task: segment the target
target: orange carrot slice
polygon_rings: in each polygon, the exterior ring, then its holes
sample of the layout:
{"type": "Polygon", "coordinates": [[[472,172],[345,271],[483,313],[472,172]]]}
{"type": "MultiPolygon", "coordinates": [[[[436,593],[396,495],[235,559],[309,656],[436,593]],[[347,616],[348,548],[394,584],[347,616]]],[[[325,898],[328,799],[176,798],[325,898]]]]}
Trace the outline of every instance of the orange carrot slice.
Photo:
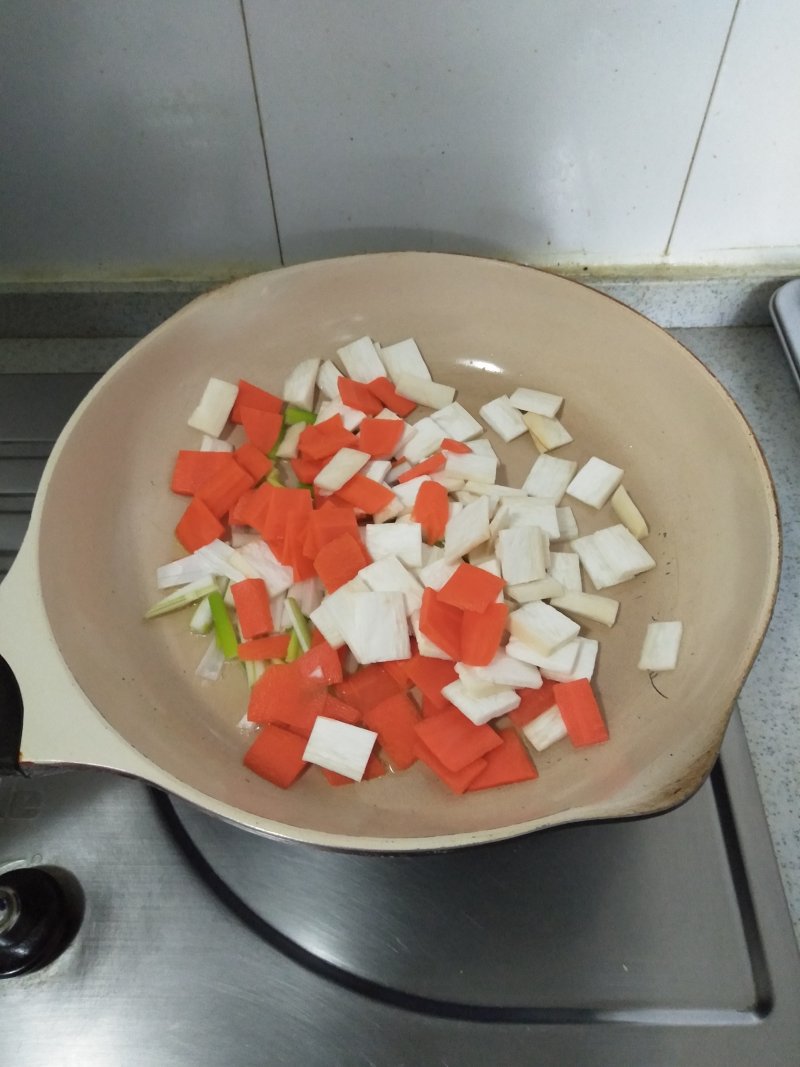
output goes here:
{"type": "Polygon", "coordinates": [[[416,734],[428,749],[449,771],[457,772],[502,744],[502,739],[490,725],[477,726],[455,708],[441,712],[434,717],[423,719],[416,724],[416,734]]]}
{"type": "Polygon", "coordinates": [[[222,519],[235,504],[243,493],[252,487],[255,480],[251,474],[237,463],[233,456],[227,455],[228,462],[203,483],[196,493],[196,499],[200,499],[218,519],[222,519]]]}
{"type": "Polygon", "coordinates": [[[469,785],[487,765],[486,758],[480,757],[457,772],[450,771],[427,747],[418,737],[415,750],[418,758],[424,763],[456,794],[463,794],[469,785]]]}
{"type": "Polygon", "coordinates": [[[314,557],[313,566],[327,592],[331,593],[354,578],[359,571],[372,561],[358,538],[349,533],[343,533],[327,543],[314,557]]]}
{"type": "Polygon", "coordinates": [[[273,630],[273,622],[270,607],[269,596],[265,582],[259,578],[249,578],[231,584],[230,588],[233,598],[242,635],[246,640],[264,636],[273,630]]]}
{"type": "Polygon", "coordinates": [[[461,662],[473,666],[485,666],[490,663],[499,648],[507,623],[508,609],[505,604],[493,603],[483,612],[464,611],[462,617],[460,645],[461,662]]]}
{"type": "Polygon", "coordinates": [[[272,471],[273,464],[271,460],[251,442],[248,441],[233,452],[234,457],[239,464],[252,475],[255,481],[259,481],[272,471]]]}
{"type": "Polygon", "coordinates": [[[321,714],[326,717],[349,723],[351,725],[360,725],[362,720],[360,712],[348,704],[329,693],[328,692],[321,714]]]}
{"type": "Polygon", "coordinates": [[[395,770],[405,770],[416,761],[415,744],[415,728],[420,720],[416,706],[405,694],[399,693],[384,700],[364,712],[363,716],[365,725],[378,733],[378,743],[385,751],[395,770]]]}
{"type": "Polygon", "coordinates": [[[404,426],[401,420],[367,418],[360,424],[358,438],[360,450],[376,458],[388,458],[393,456],[404,431],[404,426]]]}
{"type": "Polygon", "coordinates": [[[555,704],[555,698],[553,692],[553,682],[545,679],[540,689],[523,688],[516,690],[521,699],[520,705],[509,714],[509,718],[515,726],[521,728],[546,711],[555,704]]]}
{"type": "Polygon", "coordinates": [[[249,440],[264,453],[269,452],[277,442],[283,423],[282,416],[279,414],[250,407],[242,406],[240,410],[242,425],[249,440]]]}
{"type": "Polygon", "coordinates": [[[179,450],[172,474],[170,489],[176,494],[193,496],[204,482],[219,470],[228,464],[230,457],[229,453],[221,452],[207,452],[192,450],[179,450]]]}
{"type": "Polygon", "coordinates": [[[419,619],[419,630],[452,659],[458,661],[462,659],[461,643],[463,614],[461,610],[441,602],[433,589],[425,587],[419,619]]]}
{"type": "Polygon", "coordinates": [[[357,449],[357,437],[345,428],[340,415],[336,414],[329,419],[310,425],[301,433],[298,443],[298,451],[300,456],[307,459],[316,460],[327,459],[340,449],[346,447],[357,449]]]}
{"type": "Polygon", "coordinates": [[[397,478],[398,483],[406,482],[423,475],[436,473],[442,470],[445,465],[445,458],[442,452],[437,452],[426,459],[412,467],[397,478]]]}
{"type": "Polygon", "coordinates": [[[357,474],[342,486],[336,495],[341,501],[360,509],[370,516],[382,510],[395,500],[395,494],[387,487],[365,476],[357,474]]]}
{"type": "Polygon", "coordinates": [[[610,736],[590,683],[586,678],[564,683],[554,683],[553,693],[571,741],[574,747],[584,747],[607,741],[610,736]]]}
{"type": "Polygon", "coordinates": [[[412,511],[412,520],[421,524],[423,537],[427,544],[432,545],[444,538],[445,530],[449,516],[449,504],[448,495],[445,487],[434,481],[426,481],[421,486],[417,494],[412,511]]]}
{"type": "Polygon", "coordinates": [[[294,731],[308,735],[325,702],[326,686],[310,680],[292,664],[275,664],[268,668],[251,689],[248,707],[248,720],[259,723],[274,723],[288,727],[294,731]]]}
{"type": "Polygon", "coordinates": [[[402,418],[404,418],[413,412],[416,407],[416,403],[400,395],[387,377],[380,377],[368,383],[368,389],[385,407],[402,418]]]}
{"type": "Polygon", "coordinates": [[[343,403],[349,407],[363,412],[369,415],[378,415],[384,406],[370,390],[367,385],[344,376],[340,376],[337,380],[340,396],[343,403]]]}
{"type": "Polygon", "coordinates": [[[424,698],[440,709],[447,708],[449,703],[442,693],[442,688],[459,679],[453,664],[449,661],[423,656],[416,652],[407,663],[407,675],[422,694],[424,698]]]}
{"type": "Polygon", "coordinates": [[[373,664],[362,667],[334,687],[334,692],[337,697],[358,710],[362,715],[389,697],[397,695],[400,691],[395,681],[384,668],[382,664],[373,664]]]}
{"type": "Polygon", "coordinates": [[[276,659],[283,659],[287,656],[290,640],[290,634],[275,634],[269,636],[243,642],[238,645],[238,658],[243,661],[262,661],[276,659]]]}
{"type": "Polygon", "coordinates": [[[484,754],[488,765],[468,784],[467,791],[469,792],[536,779],[538,773],[522,741],[512,728],[499,730],[499,737],[502,741],[501,745],[484,754]]]}
{"type": "Polygon", "coordinates": [[[475,612],[482,612],[488,609],[491,604],[495,602],[505,583],[503,579],[480,568],[463,562],[438,592],[438,599],[442,602],[464,610],[475,612]]]}
{"type": "Polygon", "coordinates": [[[175,529],[175,536],[187,552],[193,552],[214,540],[222,537],[225,531],[224,527],[203,502],[195,496],[187,507],[175,529]]]}
{"type": "Polygon", "coordinates": [[[230,415],[231,422],[242,423],[241,410],[244,406],[267,412],[282,413],[283,401],[278,397],[244,380],[240,379],[238,383],[238,393],[230,415]]]}
{"type": "Polygon", "coordinates": [[[306,744],[306,739],[276,725],[266,725],[260,730],[256,739],[245,754],[244,765],[250,770],[281,788],[285,789],[295,782],[308,765],[302,758],[306,744]]]}
{"type": "Polygon", "coordinates": [[[466,443],[460,442],[446,437],[442,442],[440,448],[444,452],[450,452],[460,454],[470,453],[472,450],[466,443]]]}

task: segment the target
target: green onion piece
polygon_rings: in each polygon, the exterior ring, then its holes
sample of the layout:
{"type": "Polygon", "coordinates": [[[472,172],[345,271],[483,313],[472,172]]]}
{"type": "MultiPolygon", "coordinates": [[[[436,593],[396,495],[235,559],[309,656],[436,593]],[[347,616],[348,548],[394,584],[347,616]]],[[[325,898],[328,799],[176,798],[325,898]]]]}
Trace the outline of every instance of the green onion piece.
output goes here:
{"type": "Polygon", "coordinates": [[[282,425],[276,442],[267,454],[268,458],[274,460],[278,459],[277,452],[284,438],[286,430],[286,423],[282,424],[282,425]]]}
{"type": "Polygon", "coordinates": [[[314,424],[317,417],[315,413],[295,406],[287,406],[284,416],[284,423],[286,426],[302,422],[308,424],[314,424]]]}
{"type": "Polygon", "coordinates": [[[189,628],[192,633],[204,635],[210,633],[213,623],[210,606],[206,596],[198,605],[189,623],[189,628]]]}
{"type": "Polygon", "coordinates": [[[311,647],[311,632],[306,618],[302,613],[296,600],[292,597],[287,597],[285,602],[291,617],[294,634],[296,635],[301,648],[303,652],[307,652],[311,647]]]}
{"type": "Polygon", "coordinates": [[[208,576],[197,580],[174,591],[150,607],[143,618],[150,619],[184,608],[218,590],[213,576],[208,576]]]}
{"type": "Polygon", "coordinates": [[[221,594],[216,589],[208,596],[218,646],[223,653],[226,659],[233,659],[237,657],[238,651],[238,643],[232,623],[221,594]]]}
{"type": "Polygon", "coordinates": [[[286,663],[290,663],[298,659],[302,652],[299,640],[295,631],[293,630],[290,637],[290,640],[286,656],[286,663]]]}
{"type": "Polygon", "coordinates": [[[265,671],[266,667],[263,661],[258,661],[248,660],[243,662],[249,688],[252,689],[255,684],[265,671]]]}
{"type": "Polygon", "coordinates": [[[266,482],[273,486],[280,487],[284,487],[279,474],[276,468],[273,468],[270,472],[266,479],[266,482]]]}

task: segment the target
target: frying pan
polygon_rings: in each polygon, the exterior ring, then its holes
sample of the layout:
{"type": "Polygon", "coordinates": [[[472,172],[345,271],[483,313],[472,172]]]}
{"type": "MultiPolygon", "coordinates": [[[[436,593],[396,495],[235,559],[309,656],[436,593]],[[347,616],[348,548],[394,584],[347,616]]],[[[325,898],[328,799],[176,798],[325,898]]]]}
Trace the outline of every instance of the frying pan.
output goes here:
{"type": "MultiPolygon", "coordinates": [[[[436,849],[485,842],[569,822],[653,814],[675,806],[696,791],[713,766],[734,701],[765,634],[776,592],[781,557],[774,489],[758,443],[732,399],[694,356],[654,324],[616,302],[578,284],[517,264],[445,254],[389,253],[310,263],[249,277],[197,299],[145,338],[102,378],[65,427],[46,467],[23,546],[0,591],[0,652],[7,662],[2,713],[6,736],[13,733],[20,703],[25,718],[12,755],[23,771],[75,765],[100,767],[139,777],[250,830],[321,845],[377,851],[436,849]],[[276,391],[295,362],[308,357],[331,357],[342,344],[365,334],[387,344],[413,335],[438,381],[457,386],[459,400],[472,412],[492,398],[524,385],[566,396],[562,418],[575,440],[557,453],[580,462],[595,454],[625,469],[624,483],[651,525],[646,544],[658,567],[610,591],[622,603],[615,627],[584,630],[601,641],[596,682],[612,740],[590,749],[574,750],[566,740],[537,757],[537,781],[456,797],[420,766],[361,785],[332,789],[314,768],[286,792],[249,773],[241,763],[250,738],[237,726],[248,701],[244,672],[228,667],[220,683],[202,683],[193,673],[203,648],[188,632],[185,616],[143,622],[143,610],[155,599],[154,568],[180,553],[172,532],[185,503],[167,490],[174,453],[196,439],[185,423],[209,377],[246,378],[276,391]],[[649,620],[683,620],[684,636],[679,669],[654,679],[636,668],[644,630],[649,620]]],[[[506,445],[489,434],[503,462],[499,479],[518,486],[537,455],[528,439],[506,445]]],[[[582,534],[617,520],[576,503],[574,509],[582,534]]]]}

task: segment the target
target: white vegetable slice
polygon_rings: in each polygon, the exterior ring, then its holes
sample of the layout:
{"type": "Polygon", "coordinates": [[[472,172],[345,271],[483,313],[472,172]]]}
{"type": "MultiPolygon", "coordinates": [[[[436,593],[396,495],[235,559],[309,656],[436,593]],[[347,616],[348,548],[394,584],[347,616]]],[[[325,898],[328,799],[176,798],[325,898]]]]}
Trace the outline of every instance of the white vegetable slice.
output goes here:
{"type": "Polygon", "coordinates": [[[599,509],[605,505],[621,481],[624,474],[623,470],[597,457],[591,457],[580,469],[567,487],[567,494],[594,508],[599,509]]]}
{"type": "Polygon", "coordinates": [[[559,536],[556,540],[572,540],[579,536],[579,529],[572,508],[568,506],[556,507],[556,513],[559,530],[559,536]]]}
{"type": "Polygon", "coordinates": [[[551,418],[556,416],[563,402],[563,397],[550,393],[528,388],[518,388],[510,395],[509,400],[513,407],[519,410],[534,413],[551,418]]]}
{"type": "Polygon", "coordinates": [[[337,414],[340,415],[345,428],[351,431],[357,429],[366,417],[365,413],[345,405],[341,399],[324,400],[318,407],[317,424],[322,423],[337,414]]]}
{"type": "Polygon", "coordinates": [[[384,482],[388,473],[391,468],[391,461],[387,460],[372,460],[365,465],[361,472],[363,476],[380,483],[384,482]]]}
{"type": "Polygon", "coordinates": [[[419,627],[419,611],[414,611],[410,617],[412,627],[417,644],[419,654],[426,657],[452,661],[452,658],[438,646],[423,634],[419,627]]]}
{"type": "Polygon", "coordinates": [[[539,526],[519,526],[499,531],[497,539],[497,553],[501,562],[503,579],[509,584],[520,584],[545,578],[549,559],[549,544],[547,533],[539,526]]]}
{"type": "Polygon", "coordinates": [[[394,485],[398,480],[401,475],[411,469],[411,464],[405,461],[403,461],[391,467],[386,479],[387,484],[394,485]]]}
{"type": "Polygon", "coordinates": [[[195,674],[202,679],[208,681],[217,681],[221,675],[225,660],[224,654],[217,642],[216,635],[213,635],[206,647],[205,651],[196,668],[195,674]]]}
{"type": "Polygon", "coordinates": [[[489,502],[487,497],[480,497],[479,499],[463,508],[461,512],[453,516],[446,525],[444,542],[445,558],[452,562],[458,559],[489,539],[489,502]]]}
{"type": "Polygon", "coordinates": [[[361,569],[358,576],[364,581],[371,591],[380,592],[396,592],[403,594],[407,615],[420,610],[422,601],[423,587],[420,581],[403,564],[396,556],[387,556],[361,569]]]}
{"type": "Polygon", "coordinates": [[[418,567],[422,566],[422,524],[411,522],[402,524],[366,524],[365,529],[365,542],[367,550],[374,561],[394,556],[407,566],[418,567]]]}
{"type": "Polygon", "coordinates": [[[300,362],[294,367],[284,382],[283,397],[289,404],[295,405],[307,410],[313,410],[317,375],[320,363],[319,359],[311,358],[300,362]]]}
{"type": "Polygon", "coordinates": [[[343,629],[347,624],[347,613],[351,603],[346,599],[348,593],[369,591],[365,582],[356,577],[323,599],[322,603],[310,615],[311,621],[322,634],[326,641],[336,650],[346,644],[343,629]]]}
{"type": "Polygon", "coordinates": [[[531,602],[520,607],[510,614],[508,620],[508,629],[513,636],[545,655],[549,655],[576,637],[580,630],[579,624],[549,605],[542,602],[531,602]]]}
{"type": "Polygon", "coordinates": [[[580,648],[579,639],[575,638],[550,655],[544,655],[513,637],[508,642],[505,649],[507,655],[538,667],[541,672],[560,672],[568,674],[575,668],[580,648]]]}
{"type": "Polygon", "coordinates": [[[404,597],[402,593],[373,592],[355,592],[347,591],[341,599],[337,622],[347,644],[361,665],[409,658],[411,653],[404,597]]]}
{"type": "Polygon", "coordinates": [[[508,396],[503,395],[482,406],[479,410],[480,415],[490,428],[494,431],[507,443],[526,433],[527,427],[517,409],[512,405],[508,396]]]}
{"type": "Polygon", "coordinates": [[[561,596],[565,591],[563,585],[553,577],[547,576],[541,579],[513,585],[508,585],[506,591],[510,598],[521,604],[542,600],[548,600],[553,597],[561,596]]]}
{"type": "Polygon", "coordinates": [[[424,586],[437,590],[441,589],[452,576],[458,568],[459,562],[450,562],[443,556],[417,569],[417,576],[424,586]]]}
{"type": "Polygon", "coordinates": [[[599,646],[599,641],[579,636],[576,641],[578,647],[576,660],[571,670],[561,670],[550,667],[542,667],[541,672],[543,677],[556,682],[566,682],[584,678],[590,681],[594,672],[599,646]]]}
{"type": "Polygon", "coordinates": [[[209,452],[233,452],[233,445],[231,442],[219,439],[219,438],[204,434],[201,442],[200,451],[209,452]]]}
{"type": "Polygon", "coordinates": [[[608,597],[583,592],[567,591],[562,596],[551,598],[551,605],[559,610],[597,622],[609,627],[614,626],[619,608],[619,601],[608,597]]]}
{"type": "Polygon", "coordinates": [[[504,529],[509,529],[519,526],[537,526],[544,530],[549,540],[559,540],[559,526],[555,506],[526,496],[515,498],[505,498],[492,521],[492,531],[493,535],[504,529]]]}
{"type": "Polygon", "coordinates": [[[427,566],[444,558],[444,549],[438,545],[431,545],[423,544],[422,549],[422,553],[423,567],[427,566]]]}
{"type": "Polygon", "coordinates": [[[417,345],[412,338],[390,345],[381,347],[381,359],[385,366],[387,375],[396,385],[401,375],[409,374],[421,379],[431,381],[431,374],[417,345]]]}
{"type": "Polygon", "coordinates": [[[313,479],[315,487],[329,493],[335,492],[358,473],[371,459],[370,454],[353,449],[345,447],[338,450],[313,479]]]}
{"type": "Polygon", "coordinates": [[[411,465],[419,463],[438,450],[445,435],[439,425],[430,417],[424,417],[414,424],[414,434],[406,444],[402,453],[411,465]]]}
{"type": "Polygon", "coordinates": [[[431,480],[443,485],[449,492],[455,493],[464,490],[466,483],[462,478],[454,477],[444,472],[434,472],[429,476],[431,480]]]}
{"type": "Polygon", "coordinates": [[[514,658],[506,654],[503,650],[499,650],[488,665],[481,667],[475,667],[456,662],[455,669],[462,681],[471,678],[499,685],[505,685],[514,688],[540,688],[542,684],[542,678],[537,667],[514,658]]]}
{"type": "Polygon", "coordinates": [[[337,353],[349,377],[358,382],[367,383],[377,378],[385,376],[385,366],[376,351],[375,346],[371,338],[364,336],[338,349],[337,353]]]}
{"type": "Polygon", "coordinates": [[[568,485],[577,470],[577,462],[543,454],[534,463],[522,487],[528,494],[542,501],[550,502],[556,505],[560,503],[568,485]]]}
{"type": "Polygon", "coordinates": [[[407,509],[411,509],[415,503],[416,497],[421,487],[425,482],[430,480],[428,475],[420,475],[415,478],[395,484],[392,488],[398,498],[407,509]]]}
{"type": "Polygon", "coordinates": [[[323,716],[318,716],[311,731],[303,755],[304,760],[357,781],[362,779],[368,762],[378,736],[376,732],[323,716]]]}
{"type": "Polygon", "coordinates": [[[475,480],[470,480],[465,483],[464,489],[476,495],[488,495],[492,498],[495,498],[502,503],[509,498],[529,500],[528,495],[521,489],[500,484],[483,482],[475,480]]]}
{"type": "Polygon", "coordinates": [[[580,567],[580,559],[576,552],[551,552],[548,570],[550,575],[563,586],[565,591],[582,592],[583,588],[580,567]]]}
{"type": "MultiPolygon", "coordinates": [[[[324,597],[324,589],[319,578],[313,577],[293,584],[288,591],[290,597],[293,598],[303,615],[308,616],[321,604],[324,597]]],[[[291,618],[284,624],[287,628],[292,625],[292,619],[291,618]]]]}
{"type": "Polygon", "coordinates": [[[509,687],[496,684],[477,673],[478,669],[462,664],[456,664],[456,670],[467,694],[471,697],[483,697],[505,692],[509,687]]]}
{"type": "Polygon", "coordinates": [[[232,581],[261,576],[243,551],[235,550],[226,542],[216,539],[197,550],[195,554],[198,558],[205,560],[209,565],[213,574],[227,578],[232,581]]]}
{"type": "Polygon", "coordinates": [[[317,373],[317,385],[321,394],[330,400],[335,400],[340,399],[340,395],[338,381],[342,376],[341,372],[331,360],[327,359],[322,361],[317,373]]]}
{"type": "Polygon", "coordinates": [[[458,680],[449,684],[442,689],[442,695],[476,725],[482,725],[512,711],[520,705],[522,698],[512,689],[503,689],[485,696],[470,695],[462,681],[458,680]]]}
{"type": "Polygon", "coordinates": [[[294,582],[294,572],[292,566],[282,565],[264,540],[259,539],[242,546],[238,551],[239,555],[245,558],[250,566],[255,570],[257,576],[263,579],[267,587],[270,597],[276,597],[290,588],[294,582]]]}
{"type": "Polygon", "coordinates": [[[683,629],[682,623],[677,620],[667,622],[653,622],[648,625],[638,665],[639,669],[654,672],[673,670],[677,665],[683,629]]]}
{"type": "Polygon", "coordinates": [[[458,402],[454,402],[432,413],[431,419],[443,430],[443,436],[461,442],[465,442],[481,435],[484,431],[480,423],[458,402]]]}
{"type": "Polygon", "coordinates": [[[435,409],[439,409],[445,407],[453,401],[455,396],[455,391],[453,387],[437,383],[418,376],[402,372],[398,377],[396,384],[397,392],[403,397],[423,406],[435,409]]]}
{"type": "Polygon", "coordinates": [[[522,733],[536,751],[543,751],[567,736],[567,729],[557,705],[553,705],[522,728],[522,733]]]}
{"type": "Polygon", "coordinates": [[[624,525],[611,526],[572,541],[571,546],[578,555],[595,588],[599,590],[625,581],[656,566],[655,561],[624,525]]]}
{"type": "Polygon", "coordinates": [[[215,438],[219,438],[228,420],[232,408],[238,394],[238,386],[223,380],[211,377],[206,385],[200,401],[187,421],[189,426],[215,438]]]}
{"type": "Polygon", "coordinates": [[[156,575],[156,583],[159,590],[188,584],[207,577],[213,574],[212,566],[208,560],[194,553],[190,555],[163,565],[157,568],[156,575]]]}
{"type": "Polygon", "coordinates": [[[623,485],[619,485],[611,497],[611,505],[615,514],[638,541],[648,536],[649,531],[646,521],[623,485]]]}
{"type": "Polygon", "coordinates": [[[495,451],[489,440],[485,438],[480,438],[469,442],[469,446],[472,452],[477,455],[484,455],[494,458],[498,463],[499,460],[495,451]]]}
{"type": "Polygon", "coordinates": [[[399,518],[406,509],[404,504],[396,495],[391,502],[378,512],[373,515],[373,522],[380,524],[399,518]]]}
{"type": "Polygon", "coordinates": [[[444,469],[447,474],[467,480],[490,484],[495,482],[497,469],[497,460],[491,457],[470,453],[456,453],[445,451],[446,460],[444,469]]]}
{"type": "Polygon", "coordinates": [[[286,428],[283,438],[277,447],[275,453],[277,458],[289,459],[297,456],[298,446],[300,437],[304,430],[307,429],[307,424],[303,422],[299,422],[291,425],[286,428]]]}
{"type": "Polygon", "coordinates": [[[545,453],[570,443],[574,439],[558,419],[544,416],[528,411],[523,417],[535,445],[540,452],[545,453]]]}

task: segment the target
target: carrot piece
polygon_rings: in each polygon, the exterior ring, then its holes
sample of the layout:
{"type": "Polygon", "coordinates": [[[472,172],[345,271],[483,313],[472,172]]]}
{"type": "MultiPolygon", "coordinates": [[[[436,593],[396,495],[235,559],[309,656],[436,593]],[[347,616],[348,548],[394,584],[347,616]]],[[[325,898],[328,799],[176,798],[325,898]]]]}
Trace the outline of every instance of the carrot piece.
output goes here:
{"type": "Polygon", "coordinates": [[[243,493],[251,488],[255,482],[253,476],[236,462],[229,454],[227,464],[214,473],[198,490],[194,496],[202,501],[217,518],[222,519],[235,504],[243,493]]]}
{"type": "Polygon", "coordinates": [[[363,412],[369,415],[378,415],[384,406],[370,390],[366,384],[354,380],[345,376],[340,376],[337,380],[340,396],[343,403],[349,407],[363,412]]]}
{"type": "Polygon", "coordinates": [[[466,443],[457,441],[449,438],[445,438],[440,445],[440,448],[444,453],[445,451],[459,454],[464,454],[472,452],[472,449],[466,443]]]}
{"type": "Polygon", "coordinates": [[[244,765],[250,770],[281,788],[287,789],[300,775],[308,765],[303,759],[306,740],[287,730],[275,725],[268,725],[261,728],[256,739],[245,754],[244,765]]]}
{"type": "Polygon", "coordinates": [[[313,484],[314,479],[326,464],[327,460],[315,460],[303,458],[298,456],[290,459],[290,465],[299,481],[305,485],[309,485],[313,484]]]}
{"type": "Polygon", "coordinates": [[[301,457],[313,460],[327,459],[342,448],[347,447],[357,449],[357,439],[355,435],[346,429],[339,414],[335,414],[331,418],[310,425],[302,432],[298,441],[298,452],[301,457]]]}
{"type": "Polygon", "coordinates": [[[502,742],[500,746],[493,749],[485,755],[487,766],[470,783],[467,788],[468,792],[505,785],[538,778],[538,773],[522,741],[511,727],[498,732],[502,742]]]}
{"type": "Polygon", "coordinates": [[[395,494],[387,487],[363,475],[357,474],[338,490],[337,496],[341,500],[363,511],[368,515],[372,515],[386,507],[395,499],[395,494]]]}
{"type": "Polygon", "coordinates": [[[193,496],[201,486],[205,482],[220,469],[226,467],[230,457],[229,453],[221,452],[207,452],[192,450],[180,450],[177,455],[171,479],[170,489],[176,494],[193,496]]]}
{"type": "Polygon", "coordinates": [[[421,485],[416,497],[412,512],[412,520],[421,524],[423,537],[427,544],[431,545],[443,539],[447,522],[449,517],[449,504],[448,495],[445,487],[434,481],[426,481],[421,485]]]}
{"type": "Polygon", "coordinates": [[[310,681],[316,684],[332,685],[343,681],[343,670],[338,654],[325,640],[315,645],[308,651],[296,659],[293,665],[296,670],[310,681]]]}
{"type": "Polygon", "coordinates": [[[283,547],[282,561],[293,567],[295,581],[303,581],[307,579],[317,577],[312,560],[305,555],[303,549],[310,515],[302,511],[289,513],[287,519],[283,547]]]}
{"type": "MultiPolygon", "coordinates": [[[[372,753],[369,758],[361,781],[366,781],[381,777],[386,773],[386,768],[376,754],[372,753]]],[[[322,768],[322,772],[330,784],[334,786],[349,785],[355,784],[353,779],[324,768],[322,768]]]]}
{"type": "Polygon", "coordinates": [[[499,648],[507,623],[508,609],[505,604],[493,603],[484,612],[463,611],[460,640],[461,662],[473,666],[485,666],[489,664],[499,648]]]}
{"type": "Polygon", "coordinates": [[[423,696],[421,710],[422,717],[426,719],[442,713],[442,711],[450,709],[456,710],[453,705],[447,702],[443,708],[427,697],[423,696]]]}
{"type": "Polygon", "coordinates": [[[484,612],[495,602],[505,583],[503,579],[481,568],[462,562],[437,594],[440,601],[464,610],[475,612],[484,612]]]}
{"type": "Polygon", "coordinates": [[[321,714],[326,717],[333,718],[354,725],[360,725],[362,718],[360,712],[348,704],[329,693],[328,692],[321,714]]]}
{"type": "Polygon", "coordinates": [[[388,458],[394,455],[404,430],[404,425],[401,420],[367,418],[360,424],[358,438],[360,450],[376,458],[388,458]]]}
{"type": "Polygon", "coordinates": [[[233,598],[242,635],[246,640],[264,636],[274,630],[268,591],[265,582],[259,578],[249,578],[241,581],[233,582],[230,587],[233,598]]]}
{"type": "Polygon", "coordinates": [[[238,658],[243,661],[254,661],[278,659],[284,659],[288,651],[290,639],[290,634],[275,634],[269,636],[243,642],[238,645],[238,658]]]}
{"type": "Polygon", "coordinates": [[[270,666],[253,687],[250,693],[247,716],[250,721],[260,723],[276,723],[287,727],[296,732],[308,735],[325,702],[326,686],[310,680],[292,664],[280,664],[270,666]]]}
{"type": "Polygon", "coordinates": [[[545,679],[541,687],[537,689],[527,688],[521,688],[516,691],[521,698],[521,704],[508,715],[509,719],[516,726],[521,728],[555,705],[555,698],[553,692],[553,682],[545,679]]]}
{"type": "Polygon", "coordinates": [[[255,494],[255,490],[251,489],[245,491],[231,508],[228,514],[228,521],[231,526],[249,526],[248,516],[250,515],[250,510],[253,505],[255,494]]]}
{"type": "Polygon", "coordinates": [[[193,552],[214,540],[222,537],[225,531],[224,526],[200,499],[194,497],[185,510],[175,529],[175,536],[187,552],[193,552]]]}
{"type": "Polygon", "coordinates": [[[400,691],[394,680],[383,668],[383,664],[372,664],[360,668],[340,683],[334,686],[334,695],[353,707],[363,714],[389,697],[397,695],[400,691]]]}
{"type": "Polygon", "coordinates": [[[408,664],[408,660],[398,660],[394,661],[384,661],[381,665],[390,675],[400,689],[405,690],[412,687],[412,683],[408,676],[406,668],[408,664]]]}
{"type": "Polygon", "coordinates": [[[240,525],[247,525],[261,532],[267,517],[272,496],[279,491],[278,488],[268,483],[263,483],[256,488],[243,494],[239,499],[230,514],[231,522],[240,525]]]}
{"type": "Polygon", "coordinates": [[[455,708],[441,712],[436,716],[424,719],[416,724],[416,734],[428,749],[449,771],[458,772],[502,743],[502,739],[489,724],[477,726],[455,708]]]}
{"type": "Polygon", "coordinates": [[[452,659],[458,661],[462,659],[461,642],[463,611],[439,601],[436,592],[429,587],[424,589],[418,629],[452,659]]]}
{"type": "Polygon", "coordinates": [[[423,656],[417,653],[407,662],[407,674],[415,686],[420,690],[424,697],[440,709],[446,708],[449,702],[442,694],[442,689],[449,684],[458,679],[458,675],[452,663],[449,661],[423,656]]]}
{"type": "Polygon", "coordinates": [[[343,533],[326,544],[316,555],[313,562],[313,567],[325,587],[326,592],[331,593],[352,579],[364,567],[372,562],[360,541],[349,533],[343,533]]]}
{"type": "Polygon", "coordinates": [[[313,509],[310,491],[303,489],[295,488],[271,487],[275,490],[268,498],[269,505],[266,516],[261,525],[257,527],[265,540],[278,542],[283,541],[286,536],[287,521],[290,514],[298,514],[308,517],[313,509]]]}
{"type": "Polygon", "coordinates": [[[574,747],[583,747],[607,741],[610,736],[590,683],[586,678],[573,681],[553,684],[553,693],[571,741],[574,747]]]}
{"type": "Polygon", "coordinates": [[[354,509],[347,505],[340,507],[326,501],[321,508],[315,510],[309,518],[303,544],[303,551],[306,556],[313,560],[318,552],[331,540],[344,533],[348,533],[355,538],[359,538],[357,521],[354,509]]]}
{"type": "Polygon", "coordinates": [[[249,407],[266,412],[281,413],[284,402],[278,397],[244,380],[240,379],[238,383],[238,392],[230,416],[231,421],[235,423],[242,423],[241,411],[242,407],[249,407]]]}
{"type": "Polygon", "coordinates": [[[399,693],[386,699],[364,712],[364,724],[370,729],[378,732],[378,743],[385,750],[395,770],[405,770],[416,761],[415,746],[415,728],[420,720],[416,706],[405,694],[399,693]]]}
{"type": "Polygon", "coordinates": [[[431,456],[412,467],[397,478],[398,483],[406,482],[423,475],[436,473],[442,470],[445,465],[445,458],[442,452],[436,452],[431,456]]]}
{"type": "Polygon", "coordinates": [[[239,464],[252,475],[255,480],[259,481],[267,475],[273,469],[273,462],[249,440],[233,452],[234,457],[239,464]]]}
{"type": "Polygon", "coordinates": [[[402,418],[404,418],[413,412],[416,407],[416,403],[400,395],[387,377],[380,377],[369,382],[367,386],[370,392],[388,409],[402,418]]]}
{"type": "Polygon", "coordinates": [[[483,757],[478,758],[457,772],[450,771],[427,747],[421,739],[417,738],[415,750],[418,758],[424,763],[456,794],[463,794],[471,782],[487,767],[487,760],[483,757]]]}
{"type": "Polygon", "coordinates": [[[244,406],[240,410],[242,425],[249,440],[259,449],[265,453],[269,452],[277,442],[283,424],[282,415],[275,413],[244,406]]]}

